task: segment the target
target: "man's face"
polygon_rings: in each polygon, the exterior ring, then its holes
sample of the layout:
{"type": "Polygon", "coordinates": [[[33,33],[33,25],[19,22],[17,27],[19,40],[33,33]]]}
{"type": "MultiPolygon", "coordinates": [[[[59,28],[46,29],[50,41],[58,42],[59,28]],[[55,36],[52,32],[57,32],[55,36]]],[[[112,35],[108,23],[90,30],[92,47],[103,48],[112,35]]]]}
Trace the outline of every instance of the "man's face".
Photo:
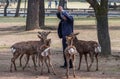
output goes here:
{"type": "Polygon", "coordinates": [[[58,6],[58,11],[61,12],[63,10],[62,6],[58,6]]]}

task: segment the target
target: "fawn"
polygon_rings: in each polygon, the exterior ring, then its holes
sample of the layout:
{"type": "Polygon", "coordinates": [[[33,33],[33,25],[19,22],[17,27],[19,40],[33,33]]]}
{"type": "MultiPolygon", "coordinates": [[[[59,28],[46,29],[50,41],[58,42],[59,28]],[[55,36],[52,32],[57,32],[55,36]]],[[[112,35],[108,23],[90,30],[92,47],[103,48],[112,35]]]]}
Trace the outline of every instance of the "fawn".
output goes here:
{"type": "Polygon", "coordinates": [[[54,74],[55,75],[56,75],[55,71],[51,62],[50,54],[51,56],[50,47],[51,39],[46,39],[44,44],[39,48],[41,49],[38,49],[39,53],[39,57],[42,65],[41,68],[41,76],[43,73],[43,67],[44,61],[48,69],[48,73],[50,73],[50,67],[51,67],[54,74]]]}
{"type": "Polygon", "coordinates": [[[73,38],[71,37],[66,36],[66,42],[68,46],[66,47],[65,52],[66,59],[67,63],[67,68],[66,73],[67,79],[69,76],[69,60],[71,59],[72,60],[73,70],[73,75],[75,78],[75,66],[74,65],[75,55],[77,52],[75,46],[73,44],[73,38]]]}

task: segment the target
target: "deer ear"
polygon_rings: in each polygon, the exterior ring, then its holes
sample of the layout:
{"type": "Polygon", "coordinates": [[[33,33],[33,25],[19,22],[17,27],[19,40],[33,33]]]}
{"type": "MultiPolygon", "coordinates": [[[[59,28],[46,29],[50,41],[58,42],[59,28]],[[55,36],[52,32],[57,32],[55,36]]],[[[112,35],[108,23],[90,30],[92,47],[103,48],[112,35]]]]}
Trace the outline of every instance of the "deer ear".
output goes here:
{"type": "Polygon", "coordinates": [[[41,32],[39,32],[37,33],[41,35],[41,32]]]}
{"type": "Polygon", "coordinates": [[[50,43],[51,43],[51,39],[48,39],[50,43]]]}
{"type": "Polygon", "coordinates": [[[38,38],[42,39],[43,38],[39,35],[38,34],[38,38]]]}
{"type": "Polygon", "coordinates": [[[74,35],[78,35],[80,33],[78,32],[79,33],[74,33],[74,35]]]}
{"type": "Polygon", "coordinates": [[[48,35],[52,32],[50,30],[48,33],[47,31],[47,35],[48,35]]]}

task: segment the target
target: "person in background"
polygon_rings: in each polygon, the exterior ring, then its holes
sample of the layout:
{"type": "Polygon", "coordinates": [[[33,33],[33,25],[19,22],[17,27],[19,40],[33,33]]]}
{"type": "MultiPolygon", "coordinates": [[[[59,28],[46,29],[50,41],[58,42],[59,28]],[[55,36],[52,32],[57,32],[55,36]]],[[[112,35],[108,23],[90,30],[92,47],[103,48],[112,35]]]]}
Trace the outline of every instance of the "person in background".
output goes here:
{"type": "MultiPolygon", "coordinates": [[[[56,14],[57,16],[60,20],[58,27],[58,31],[57,29],[59,38],[63,39],[62,40],[63,50],[64,64],[65,65],[59,67],[66,68],[67,66],[66,59],[64,51],[67,46],[66,41],[66,36],[70,35],[73,31],[73,26],[74,20],[72,16],[68,14],[69,13],[62,9],[64,8],[62,6],[58,6],[58,12],[56,14]]],[[[69,62],[70,66],[69,64],[70,68],[74,67],[72,65],[72,61],[70,60],[69,62]]]]}
{"type": "Polygon", "coordinates": [[[67,8],[67,2],[69,1],[65,0],[64,1],[64,8],[67,8]]]}
{"type": "Polygon", "coordinates": [[[58,2],[59,1],[55,0],[55,9],[58,5],[58,2]]]}
{"type": "Polygon", "coordinates": [[[48,0],[48,8],[51,8],[51,3],[52,5],[51,1],[52,0],[48,0]]]}

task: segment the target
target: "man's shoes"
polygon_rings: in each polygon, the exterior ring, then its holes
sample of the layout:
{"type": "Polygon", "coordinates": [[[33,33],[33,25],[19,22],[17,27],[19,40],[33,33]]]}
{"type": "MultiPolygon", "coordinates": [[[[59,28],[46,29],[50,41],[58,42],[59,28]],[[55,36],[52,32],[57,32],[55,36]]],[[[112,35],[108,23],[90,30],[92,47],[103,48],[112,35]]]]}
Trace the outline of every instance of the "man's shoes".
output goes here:
{"type": "Polygon", "coordinates": [[[68,66],[63,66],[65,65],[61,66],[59,67],[61,68],[66,68],[68,66]]]}
{"type": "MultiPolygon", "coordinates": [[[[65,65],[59,67],[62,68],[66,69],[67,67],[68,66],[63,66],[65,65]]],[[[68,67],[70,68],[73,68],[73,66],[68,67]]]]}
{"type": "Polygon", "coordinates": [[[71,68],[73,68],[73,66],[68,67],[71,68]]]}

